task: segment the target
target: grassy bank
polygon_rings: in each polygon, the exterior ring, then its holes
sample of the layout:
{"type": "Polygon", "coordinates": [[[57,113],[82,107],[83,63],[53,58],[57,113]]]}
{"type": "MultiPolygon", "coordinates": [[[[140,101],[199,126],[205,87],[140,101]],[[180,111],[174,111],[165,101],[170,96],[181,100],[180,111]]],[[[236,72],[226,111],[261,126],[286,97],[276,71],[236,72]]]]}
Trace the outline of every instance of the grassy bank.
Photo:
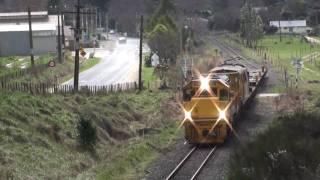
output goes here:
{"type": "Polygon", "coordinates": [[[320,143],[320,120],[319,122],[320,115],[316,112],[299,112],[292,115],[285,115],[274,120],[273,124],[264,133],[257,136],[253,141],[243,145],[238,148],[237,149],[231,158],[229,177],[228,179],[233,180],[262,179],[268,180],[281,179],[298,179],[303,180],[318,179],[320,176],[320,155],[319,151],[320,143]]]}
{"type": "Polygon", "coordinates": [[[122,93],[106,96],[98,96],[90,97],[77,95],[59,96],[32,96],[27,94],[13,93],[0,94],[0,139],[0,175],[11,175],[16,179],[66,179],[80,177],[87,177],[91,179],[118,179],[118,177],[140,177],[143,173],[143,168],[169,143],[171,138],[175,136],[174,119],[177,113],[169,92],[145,92],[138,94],[133,93],[127,94],[122,93]],[[78,133],[76,128],[80,117],[89,117],[98,133],[98,142],[93,153],[80,149],[78,142],[78,133]]]}

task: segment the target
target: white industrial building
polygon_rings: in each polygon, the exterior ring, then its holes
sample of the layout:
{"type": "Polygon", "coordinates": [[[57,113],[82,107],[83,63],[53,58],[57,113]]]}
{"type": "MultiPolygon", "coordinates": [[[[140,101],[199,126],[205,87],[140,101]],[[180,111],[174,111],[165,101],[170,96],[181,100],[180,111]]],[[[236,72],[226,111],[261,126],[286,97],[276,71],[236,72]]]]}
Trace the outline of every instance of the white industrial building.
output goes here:
{"type": "MultiPolygon", "coordinates": [[[[294,20],[290,21],[270,21],[270,26],[273,26],[279,28],[280,26],[282,34],[283,33],[298,34],[307,34],[311,29],[311,28],[307,26],[307,24],[306,20],[294,20]]],[[[279,30],[278,31],[279,33],[279,30]]]]}
{"type": "MultiPolygon", "coordinates": [[[[26,55],[30,54],[29,37],[29,31],[28,16],[27,12],[19,12],[17,13],[0,13],[0,56],[26,55]]],[[[33,40],[34,48],[33,50],[34,54],[43,54],[51,52],[56,52],[57,46],[57,31],[58,19],[56,15],[48,15],[48,12],[31,12],[32,20],[33,40]]]]}

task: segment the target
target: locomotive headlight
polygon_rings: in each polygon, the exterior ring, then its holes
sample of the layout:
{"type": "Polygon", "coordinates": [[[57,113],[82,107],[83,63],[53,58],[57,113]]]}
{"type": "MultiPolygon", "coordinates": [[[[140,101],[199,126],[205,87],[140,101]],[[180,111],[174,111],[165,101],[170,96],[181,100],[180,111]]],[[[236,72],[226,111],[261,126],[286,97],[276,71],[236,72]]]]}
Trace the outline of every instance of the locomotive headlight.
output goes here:
{"type": "Polygon", "coordinates": [[[224,110],[222,111],[220,111],[219,114],[219,120],[227,120],[226,113],[226,111],[224,110]]]}
{"type": "Polygon", "coordinates": [[[200,83],[201,83],[200,87],[201,91],[204,91],[205,90],[209,92],[210,90],[210,84],[209,86],[210,81],[209,76],[206,77],[200,76],[200,83]]]}
{"type": "Polygon", "coordinates": [[[187,120],[191,121],[192,119],[192,112],[190,111],[185,111],[185,120],[187,120]]]}

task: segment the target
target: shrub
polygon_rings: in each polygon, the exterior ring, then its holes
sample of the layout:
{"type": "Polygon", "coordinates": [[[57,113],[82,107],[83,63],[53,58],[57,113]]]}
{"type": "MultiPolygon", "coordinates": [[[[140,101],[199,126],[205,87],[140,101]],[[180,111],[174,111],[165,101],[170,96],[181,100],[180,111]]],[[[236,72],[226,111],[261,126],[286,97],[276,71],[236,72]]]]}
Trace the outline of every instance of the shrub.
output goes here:
{"type": "Polygon", "coordinates": [[[153,56],[152,52],[150,55],[145,56],[144,60],[145,62],[145,67],[151,67],[152,65],[152,54],[153,56]]]}
{"type": "Polygon", "coordinates": [[[78,138],[81,145],[83,147],[87,149],[93,149],[96,143],[97,139],[97,132],[96,128],[93,124],[92,121],[87,118],[83,117],[81,117],[78,123],[77,130],[78,128],[78,138]]]}
{"type": "Polygon", "coordinates": [[[267,35],[273,35],[278,31],[278,27],[274,26],[266,26],[265,25],[264,30],[267,35]]]}
{"type": "Polygon", "coordinates": [[[255,179],[263,179],[267,180],[280,179],[315,179],[319,175],[320,159],[320,124],[320,115],[304,112],[300,112],[292,115],[289,115],[278,118],[271,127],[253,141],[248,143],[237,149],[231,158],[230,165],[229,180],[255,179]]]}

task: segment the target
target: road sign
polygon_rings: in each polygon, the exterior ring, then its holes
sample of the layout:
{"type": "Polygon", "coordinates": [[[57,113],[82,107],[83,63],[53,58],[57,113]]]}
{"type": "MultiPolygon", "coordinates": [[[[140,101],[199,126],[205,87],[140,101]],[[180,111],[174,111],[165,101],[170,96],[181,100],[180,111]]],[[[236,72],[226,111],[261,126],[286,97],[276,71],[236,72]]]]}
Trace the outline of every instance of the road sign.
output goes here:
{"type": "Polygon", "coordinates": [[[82,51],[80,53],[82,57],[85,57],[86,53],[84,50],[80,50],[82,51]]]}
{"type": "Polygon", "coordinates": [[[48,66],[51,67],[55,67],[56,65],[55,61],[52,60],[48,62],[48,66]]]}

